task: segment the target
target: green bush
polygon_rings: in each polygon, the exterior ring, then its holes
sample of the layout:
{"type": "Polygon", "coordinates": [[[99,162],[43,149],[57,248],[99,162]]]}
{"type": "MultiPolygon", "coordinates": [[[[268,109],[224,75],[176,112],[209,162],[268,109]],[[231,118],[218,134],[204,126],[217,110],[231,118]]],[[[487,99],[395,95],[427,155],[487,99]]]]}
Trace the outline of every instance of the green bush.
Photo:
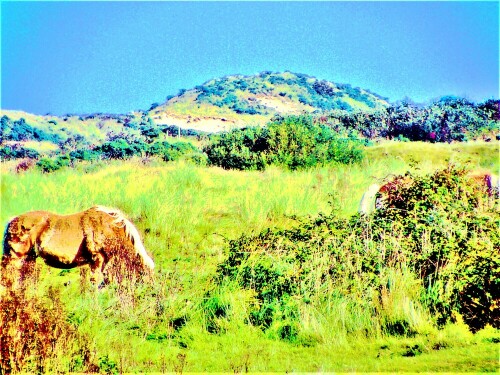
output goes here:
{"type": "Polygon", "coordinates": [[[0,148],[0,159],[5,160],[17,159],[24,158],[28,158],[35,159],[39,157],[39,153],[35,150],[23,147],[19,145],[2,145],[0,148]]]}
{"type": "Polygon", "coordinates": [[[494,131],[498,126],[498,100],[492,100],[477,105],[462,98],[454,97],[444,97],[424,107],[418,106],[407,101],[384,109],[354,112],[350,111],[334,111],[329,114],[329,122],[338,130],[356,130],[368,138],[378,137],[402,140],[439,142],[464,141],[471,137],[476,137],[483,132],[494,131]]]}
{"type": "Polygon", "coordinates": [[[126,159],[131,157],[135,155],[142,155],[146,148],[146,146],[143,142],[139,141],[130,143],[123,139],[115,139],[117,140],[109,141],[104,143],[100,146],[95,149],[98,153],[99,151],[105,159],[126,159]]]}
{"type": "Polygon", "coordinates": [[[16,141],[25,141],[29,140],[44,141],[49,141],[56,144],[61,141],[60,137],[53,133],[47,132],[32,125],[28,124],[24,118],[14,121],[7,116],[3,115],[0,121],[1,131],[1,141],[7,140],[16,141]]]}
{"type": "Polygon", "coordinates": [[[101,154],[99,151],[91,149],[84,148],[82,149],[78,149],[69,153],[72,160],[76,159],[86,161],[92,161],[99,160],[101,156],[101,154]]]}
{"type": "Polygon", "coordinates": [[[209,144],[203,150],[207,155],[209,163],[227,169],[254,170],[261,170],[265,168],[266,164],[264,151],[269,147],[267,141],[268,135],[266,129],[255,127],[235,130],[217,135],[212,137],[209,144]]]}
{"type": "Polygon", "coordinates": [[[392,230],[396,224],[403,234],[403,245],[412,250],[414,267],[428,292],[426,297],[432,311],[439,315],[442,323],[451,318],[453,311],[459,311],[463,316],[465,321],[474,332],[488,324],[499,327],[500,273],[500,252],[500,237],[498,230],[500,223],[500,215],[497,209],[498,191],[489,192],[485,184],[479,183],[468,177],[466,170],[451,167],[430,175],[412,179],[411,184],[402,184],[386,198],[385,209],[375,212],[374,219],[381,230],[392,230]],[[395,224],[388,226],[389,222],[395,224]]]}
{"type": "Polygon", "coordinates": [[[145,153],[149,156],[159,156],[165,161],[173,161],[189,155],[189,159],[190,158],[196,162],[197,159],[203,165],[203,158],[201,154],[197,148],[192,144],[188,142],[179,142],[171,143],[164,141],[160,142],[156,142],[150,145],[145,153]]]}
{"type": "Polygon", "coordinates": [[[212,137],[209,144],[203,149],[207,155],[209,163],[227,169],[254,170],[263,170],[269,164],[279,165],[291,170],[304,169],[332,162],[336,162],[345,164],[359,162],[363,157],[361,142],[355,139],[347,139],[339,138],[331,128],[314,122],[311,116],[291,116],[271,122],[264,128],[255,127],[235,130],[217,135],[212,137]]]}
{"type": "Polygon", "coordinates": [[[50,158],[46,157],[39,160],[36,165],[42,172],[46,173],[50,173],[60,169],[63,167],[69,166],[71,163],[71,159],[69,155],[61,155],[54,158],[50,158]]]}
{"type": "Polygon", "coordinates": [[[228,258],[217,267],[218,284],[236,283],[241,288],[253,290],[259,303],[249,307],[248,323],[258,326],[276,337],[292,341],[300,335],[303,329],[299,312],[308,307],[318,309],[336,300],[345,301],[345,307],[371,315],[365,322],[351,322],[352,326],[343,328],[353,331],[360,329],[370,336],[380,331],[394,335],[413,335],[417,331],[408,317],[387,312],[383,297],[396,292],[398,280],[390,277],[391,274],[406,275],[412,281],[407,287],[407,293],[414,296],[412,303],[427,306],[429,313],[436,317],[436,324],[441,325],[461,314],[471,330],[475,331],[487,325],[499,326],[500,274],[500,235],[498,231],[500,215],[488,202],[491,198],[485,190],[468,179],[464,170],[449,168],[431,175],[420,177],[412,176],[412,181],[387,198],[387,207],[368,217],[353,216],[349,219],[338,218],[335,213],[299,220],[299,224],[290,230],[268,229],[256,235],[245,235],[228,242],[228,258]]]}

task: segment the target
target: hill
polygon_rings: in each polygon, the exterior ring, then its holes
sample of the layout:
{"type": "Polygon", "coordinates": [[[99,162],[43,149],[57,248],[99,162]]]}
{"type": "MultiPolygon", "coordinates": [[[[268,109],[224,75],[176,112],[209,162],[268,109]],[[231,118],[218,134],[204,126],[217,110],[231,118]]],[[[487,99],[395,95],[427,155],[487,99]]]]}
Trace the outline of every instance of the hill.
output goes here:
{"type": "MultiPolygon", "coordinates": [[[[209,139],[215,146],[218,132],[229,130],[236,133],[230,136],[238,143],[233,145],[224,141],[229,151],[244,145],[246,138],[252,143],[259,137],[268,141],[269,132],[256,137],[264,125],[275,123],[278,127],[289,119],[320,128],[332,136],[362,141],[396,139],[402,141],[448,142],[498,139],[499,100],[493,99],[477,104],[460,97],[444,97],[424,107],[407,102],[390,105],[386,99],[367,90],[321,80],[304,74],[264,72],[253,76],[236,75],[211,80],[190,90],[182,90],[175,96],[169,96],[164,104],[155,103],[147,110],[118,114],[97,114],[35,115],[20,111],[2,110],[0,114],[0,158],[5,160],[27,158],[39,160],[44,157],[59,158],[58,165],[72,164],[73,160],[128,158],[134,155],[149,156],[161,154],[168,162],[182,154],[193,154],[193,140],[197,147],[209,139]],[[183,144],[172,136],[197,136],[183,144]]],[[[43,170],[53,170],[56,166],[51,163],[43,170]]]]}
{"type": "Polygon", "coordinates": [[[147,113],[158,124],[166,124],[212,132],[253,125],[263,125],[275,115],[293,115],[338,109],[350,111],[355,110],[368,110],[385,108],[389,106],[387,99],[364,89],[355,88],[348,84],[340,84],[318,79],[308,75],[289,72],[280,73],[264,72],[252,76],[234,75],[211,80],[190,90],[182,90],[175,96],[169,96],[164,104],[154,103],[147,113]]]}

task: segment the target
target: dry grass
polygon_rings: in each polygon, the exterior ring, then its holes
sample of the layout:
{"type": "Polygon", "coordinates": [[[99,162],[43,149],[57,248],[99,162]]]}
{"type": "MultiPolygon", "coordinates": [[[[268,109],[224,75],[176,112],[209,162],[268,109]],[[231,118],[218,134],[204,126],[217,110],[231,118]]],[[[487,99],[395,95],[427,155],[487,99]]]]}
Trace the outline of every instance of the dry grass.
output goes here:
{"type": "Polygon", "coordinates": [[[77,327],[73,324],[67,321],[67,315],[60,298],[59,291],[54,288],[49,288],[46,296],[42,297],[35,294],[28,288],[21,288],[16,290],[11,290],[0,296],[0,373],[23,372],[35,372],[40,373],[62,371],[77,371],[94,372],[99,369],[95,363],[95,358],[90,339],[78,332],[77,327]]]}

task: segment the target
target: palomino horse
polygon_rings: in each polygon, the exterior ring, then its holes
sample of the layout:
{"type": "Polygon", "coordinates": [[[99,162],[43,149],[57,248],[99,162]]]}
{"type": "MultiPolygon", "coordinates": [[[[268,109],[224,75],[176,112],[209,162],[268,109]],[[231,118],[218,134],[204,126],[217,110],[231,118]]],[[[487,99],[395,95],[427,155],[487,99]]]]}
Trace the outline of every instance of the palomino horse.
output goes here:
{"type": "Polygon", "coordinates": [[[63,216],[44,211],[29,212],[16,217],[10,221],[5,231],[2,264],[2,276],[18,276],[20,281],[33,270],[36,257],[42,258],[47,265],[58,268],[67,269],[85,265],[89,265],[92,273],[92,281],[102,281],[105,268],[109,261],[115,256],[131,253],[143,268],[154,269],[154,262],[148,255],[141,241],[138,230],[119,210],[100,206],[95,206],[87,210],[79,213],[63,216]]]}
{"type": "MultiPolygon", "coordinates": [[[[393,197],[398,192],[401,187],[410,185],[412,181],[411,177],[405,176],[400,176],[390,180],[382,185],[376,184],[372,184],[363,195],[361,199],[358,212],[365,215],[373,212],[374,210],[384,208],[386,198],[390,193],[393,197]]],[[[498,176],[490,172],[480,171],[472,171],[467,174],[468,178],[486,189],[488,196],[494,198],[499,194],[500,188],[500,181],[498,176]]],[[[395,197],[399,199],[404,199],[404,197],[395,197]]]]}

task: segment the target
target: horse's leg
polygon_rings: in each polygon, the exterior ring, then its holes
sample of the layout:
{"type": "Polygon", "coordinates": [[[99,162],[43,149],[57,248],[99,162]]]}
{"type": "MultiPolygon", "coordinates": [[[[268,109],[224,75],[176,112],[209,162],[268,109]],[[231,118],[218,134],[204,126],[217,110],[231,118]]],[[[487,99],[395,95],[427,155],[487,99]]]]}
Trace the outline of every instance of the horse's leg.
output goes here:
{"type": "Polygon", "coordinates": [[[20,280],[23,286],[26,286],[35,282],[38,281],[38,276],[35,272],[36,264],[36,257],[34,252],[27,254],[24,260],[22,266],[20,270],[20,280]]]}
{"type": "Polygon", "coordinates": [[[102,282],[104,278],[103,273],[103,269],[105,265],[105,260],[104,256],[100,253],[97,253],[92,255],[92,263],[90,264],[91,274],[91,279],[90,277],[91,282],[97,285],[98,285],[102,282]]]}
{"type": "Polygon", "coordinates": [[[91,274],[90,280],[94,285],[98,285],[102,282],[103,276],[103,269],[105,265],[105,258],[100,250],[99,246],[96,242],[96,233],[94,233],[93,225],[89,221],[84,219],[82,222],[83,229],[85,241],[85,245],[87,250],[89,259],[88,260],[90,268],[91,274]]]}

